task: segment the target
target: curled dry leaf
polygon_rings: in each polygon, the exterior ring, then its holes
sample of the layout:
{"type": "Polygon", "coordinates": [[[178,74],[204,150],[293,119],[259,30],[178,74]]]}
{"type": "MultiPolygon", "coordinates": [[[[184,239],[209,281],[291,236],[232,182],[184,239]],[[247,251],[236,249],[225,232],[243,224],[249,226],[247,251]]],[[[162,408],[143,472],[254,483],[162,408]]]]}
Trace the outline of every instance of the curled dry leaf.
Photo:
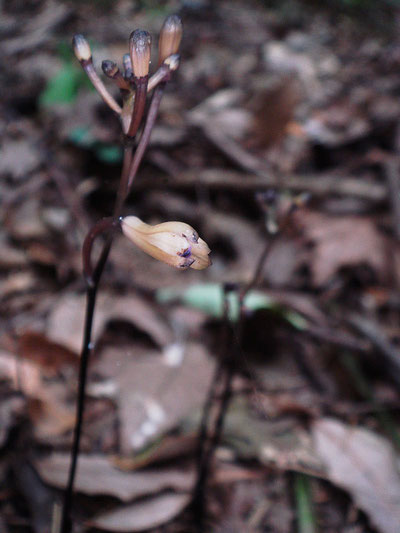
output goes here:
{"type": "Polygon", "coordinates": [[[29,360],[38,365],[46,372],[50,375],[55,373],[65,366],[71,366],[76,367],[78,362],[76,355],[71,351],[56,343],[51,342],[43,334],[31,331],[26,331],[18,338],[19,348],[19,356],[24,359],[29,360]]]}
{"type": "Polygon", "coordinates": [[[6,443],[10,430],[13,426],[18,420],[19,416],[23,415],[25,403],[23,399],[18,397],[10,397],[10,398],[3,400],[0,406],[0,448],[2,448],[6,443]]]}
{"type": "Polygon", "coordinates": [[[366,429],[351,427],[333,419],[325,418],[316,421],[313,426],[313,435],[316,451],[326,467],[329,479],[335,484],[349,492],[358,506],[367,514],[374,525],[381,533],[398,533],[400,521],[400,475],[398,469],[398,459],[390,443],[382,437],[366,429]]]}
{"type": "MultiPolygon", "coordinates": [[[[110,320],[121,320],[131,322],[138,328],[146,332],[156,344],[162,346],[172,341],[172,332],[162,319],[145,300],[133,295],[126,297],[116,297],[112,295],[103,294],[99,295],[97,303],[93,338],[95,343],[110,320]]],[[[85,301],[85,296],[67,294],[61,298],[50,314],[46,330],[47,335],[50,340],[60,344],[77,353],[80,351],[83,332],[85,301]]]]}
{"type": "Polygon", "coordinates": [[[119,391],[117,400],[120,417],[120,435],[122,451],[127,454],[141,449],[161,434],[179,424],[179,422],[193,410],[200,407],[205,400],[213,371],[214,363],[202,345],[191,343],[183,347],[180,363],[172,365],[167,357],[162,357],[157,353],[147,353],[145,357],[132,359],[126,357],[122,360],[115,378],[119,391]]]}
{"type": "Polygon", "coordinates": [[[150,499],[122,507],[116,509],[98,516],[90,521],[89,525],[108,532],[115,532],[128,533],[146,530],[160,526],[171,520],[185,509],[192,497],[188,494],[176,494],[163,494],[150,499]]]}
{"type": "Polygon", "coordinates": [[[379,232],[372,218],[343,216],[335,217],[311,211],[299,210],[294,216],[295,224],[303,230],[306,239],[315,245],[311,251],[310,264],[313,282],[314,286],[321,286],[325,284],[337,273],[340,268],[368,265],[379,279],[385,279],[388,275],[388,243],[384,235],[379,232]]]}
{"type": "Polygon", "coordinates": [[[52,382],[46,380],[42,367],[37,364],[26,359],[20,359],[9,353],[0,351],[0,374],[9,381],[12,387],[27,396],[29,414],[34,424],[34,432],[37,439],[45,441],[59,436],[72,429],[75,421],[75,413],[67,401],[68,391],[64,384],[56,381],[52,382]]]}
{"type": "MultiPolygon", "coordinates": [[[[181,491],[191,491],[195,478],[195,471],[193,467],[183,468],[173,466],[130,472],[122,471],[114,467],[107,457],[98,455],[83,455],[79,457],[77,473],[75,484],[75,490],[86,495],[106,495],[115,497],[124,502],[128,502],[134,499],[157,493],[167,489],[173,489],[181,491]]],[[[35,462],[35,466],[41,477],[47,484],[60,488],[65,488],[69,470],[70,458],[68,454],[54,453],[35,462]]]]}
{"type": "Polygon", "coordinates": [[[9,140],[3,143],[2,150],[2,155],[0,159],[0,174],[4,176],[8,174],[19,180],[24,179],[41,164],[41,154],[40,152],[31,141],[31,137],[25,140],[9,140]]]}

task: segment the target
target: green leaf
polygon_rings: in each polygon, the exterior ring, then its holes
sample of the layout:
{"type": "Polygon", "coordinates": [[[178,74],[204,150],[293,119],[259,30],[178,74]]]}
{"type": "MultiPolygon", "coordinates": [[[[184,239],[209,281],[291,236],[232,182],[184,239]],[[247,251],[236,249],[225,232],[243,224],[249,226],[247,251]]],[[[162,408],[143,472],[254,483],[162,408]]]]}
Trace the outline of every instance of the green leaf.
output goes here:
{"type": "Polygon", "coordinates": [[[92,133],[91,134],[91,129],[87,126],[78,126],[70,131],[68,135],[69,140],[74,144],[81,147],[86,148],[91,148],[96,144],[96,140],[92,133]]]}
{"type": "Polygon", "coordinates": [[[118,163],[122,160],[122,151],[120,147],[115,145],[99,145],[95,150],[96,155],[98,159],[104,162],[109,164],[118,163]]]}
{"type": "Polygon", "coordinates": [[[99,143],[94,136],[91,129],[87,126],[79,126],[70,131],[68,137],[71,142],[80,147],[93,150],[96,156],[99,160],[109,164],[119,163],[122,159],[122,150],[120,146],[116,145],[99,143]]]}
{"type": "Polygon", "coordinates": [[[39,101],[40,105],[49,106],[60,104],[72,103],[75,99],[77,95],[81,73],[73,64],[65,63],[59,72],[49,80],[46,87],[40,96],[39,101]]]}
{"type": "MultiPolygon", "coordinates": [[[[198,309],[215,318],[222,318],[224,310],[224,294],[222,285],[215,283],[204,283],[202,284],[194,284],[182,290],[181,288],[171,288],[159,289],[156,294],[157,300],[161,303],[168,303],[177,300],[190,307],[198,309]]],[[[243,303],[245,308],[252,311],[256,311],[262,309],[270,309],[282,315],[291,325],[297,329],[304,329],[307,323],[303,316],[292,310],[281,306],[270,297],[260,291],[250,291],[246,296],[243,303]]],[[[228,293],[227,298],[229,312],[228,313],[229,319],[233,321],[237,321],[239,317],[239,294],[233,291],[228,293]]]]}
{"type": "Polygon", "coordinates": [[[314,514],[310,482],[310,478],[304,474],[296,473],[295,476],[295,492],[297,512],[298,530],[299,533],[316,533],[316,522],[314,514]]]}

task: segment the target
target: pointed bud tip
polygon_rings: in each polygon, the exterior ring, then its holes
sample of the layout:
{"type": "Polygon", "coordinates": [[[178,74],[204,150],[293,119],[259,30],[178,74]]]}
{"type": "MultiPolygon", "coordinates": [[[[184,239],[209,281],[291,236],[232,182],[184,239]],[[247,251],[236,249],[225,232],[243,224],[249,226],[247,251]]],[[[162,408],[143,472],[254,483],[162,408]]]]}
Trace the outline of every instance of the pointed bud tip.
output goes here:
{"type": "Polygon", "coordinates": [[[136,48],[141,49],[147,47],[151,45],[151,37],[148,31],[137,29],[131,33],[130,38],[130,42],[132,46],[133,44],[136,48]]]}
{"type": "Polygon", "coordinates": [[[130,55],[134,75],[139,78],[148,75],[149,70],[151,47],[151,35],[146,31],[138,29],[132,32],[129,39],[130,55]]]}
{"type": "Polygon", "coordinates": [[[178,32],[182,33],[182,27],[183,29],[181,18],[176,14],[172,14],[167,17],[164,22],[163,25],[161,32],[165,31],[166,32],[174,32],[174,33],[178,32]]]}
{"type": "Polygon", "coordinates": [[[181,20],[179,16],[175,15],[171,15],[165,20],[160,32],[159,45],[159,64],[163,63],[168,56],[178,53],[180,43],[182,38],[183,29],[181,20]]]}
{"type": "Polygon", "coordinates": [[[91,50],[89,44],[83,35],[77,33],[73,38],[72,43],[75,55],[80,62],[85,61],[89,61],[92,56],[91,50]]]}

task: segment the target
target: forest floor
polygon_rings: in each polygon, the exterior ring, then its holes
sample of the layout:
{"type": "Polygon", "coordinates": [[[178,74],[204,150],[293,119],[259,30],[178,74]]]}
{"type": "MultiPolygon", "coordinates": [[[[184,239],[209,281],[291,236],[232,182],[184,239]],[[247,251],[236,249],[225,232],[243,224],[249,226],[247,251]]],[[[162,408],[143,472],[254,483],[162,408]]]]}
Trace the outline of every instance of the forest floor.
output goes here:
{"type": "Polygon", "coordinates": [[[204,493],[206,531],[222,533],[398,533],[400,527],[400,155],[400,9],[392,2],[320,2],[288,0],[282,2],[130,1],[68,2],[11,0],[4,3],[0,27],[2,46],[0,120],[0,532],[50,532],[54,503],[60,501],[67,474],[74,424],[78,369],[85,308],[85,284],[82,277],[81,248],[86,233],[96,221],[112,212],[122,161],[118,123],[86,79],[71,50],[71,36],[80,32],[90,40],[98,73],[103,59],[122,60],[132,29],[145,28],[153,34],[154,51],[164,17],[178,11],[184,24],[180,66],[166,90],[151,142],[124,211],[153,224],[173,219],[193,225],[211,249],[212,266],[206,270],[181,272],[151,258],[122,237],[117,237],[101,284],[95,322],[94,348],[90,363],[82,443],[73,512],[76,531],[132,532],[136,531],[195,532],[196,510],[191,504],[195,480],[199,420],[216,368],[220,371],[210,417],[215,417],[224,395],[223,382],[234,364],[232,391],[221,438],[212,457],[204,493]]]}

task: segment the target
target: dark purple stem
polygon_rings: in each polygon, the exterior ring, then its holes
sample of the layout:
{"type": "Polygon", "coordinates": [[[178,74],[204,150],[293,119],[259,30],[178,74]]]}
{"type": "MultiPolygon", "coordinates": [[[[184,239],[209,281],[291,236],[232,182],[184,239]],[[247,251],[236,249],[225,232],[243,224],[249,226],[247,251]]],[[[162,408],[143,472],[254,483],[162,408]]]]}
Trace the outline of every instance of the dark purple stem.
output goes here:
{"type": "MultiPolygon", "coordinates": [[[[79,453],[84,411],[84,405],[88,363],[92,347],[92,334],[94,313],[98,289],[101,277],[112,246],[112,235],[110,235],[103,247],[101,254],[93,271],[89,261],[90,284],[87,285],[87,294],[85,318],[84,335],[80,361],[76,418],[68,481],[64,494],[60,533],[71,533],[72,529],[71,513],[74,481],[79,453]]],[[[155,89],[146,120],[145,127],[134,155],[132,158],[132,146],[126,146],[124,153],[124,162],[114,210],[114,216],[110,219],[117,223],[124,203],[129,193],[150,139],[152,129],[156,119],[166,83],[164,81],[155,89]]],[[[88,240],[85,253],[90,256],[90,243],[101,231],[94,230],[92,238],[88,240]]],[[[105,225],[112,226],[108,221],[105,225]]]]}
{"type": "Polygon", "coordinates": [[[83,270],[85,279],[89,287],[92,287],[96,284],[93,276],[93,271],[91,258],[93,243],[98,236],[105,233],[105,232],[116,231],[120,228],[120,220],[112,217],[108,217],[100,220],[90,229],[84,241],[82,250],[83,264],[83,270]]]}
{"type": "Polygon", "coordinates": [[[146,101],[148,80],[148,76],[138,78],[134,78],[136,89],[134,105],[132,115],[132,117],[127,134],[128,139],[133,138],[136,134],[138,130],[143,117],[146,101]]]}
{"type": "Polygon", "coordinates": [[[127,182],[127,194],[129,194],[133,181],[141,162],[150,140],[152,130],[156,120],[165,86],[165,81],[155,88],[147,116],[145,126],[141,137],[133,158],[127,182]]]}

